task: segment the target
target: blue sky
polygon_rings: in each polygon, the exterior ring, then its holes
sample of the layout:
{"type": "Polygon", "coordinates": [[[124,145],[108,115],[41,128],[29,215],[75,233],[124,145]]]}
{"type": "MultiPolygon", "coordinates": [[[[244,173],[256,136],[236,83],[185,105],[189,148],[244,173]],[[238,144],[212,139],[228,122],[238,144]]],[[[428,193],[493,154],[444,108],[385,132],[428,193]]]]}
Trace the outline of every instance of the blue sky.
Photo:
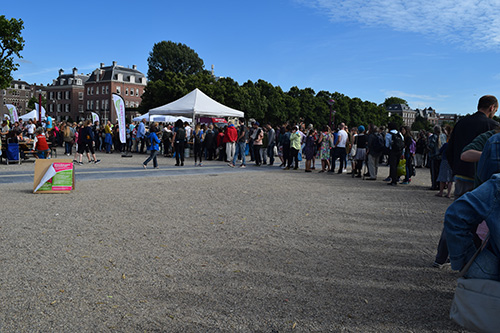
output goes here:
{"type": "Polygon", "coordinates": [[[475,111],[479,97],[486,94],[493,94],[500,98],[500,0],[478,1],[456,0],[313,0],[191,1],[48,1],[42,3],[31,1],[3,3],[1,13],[7,17],[22,18],[25,26],[23,33],[26,43],[19,69],[13,76],[31,83],[51,83],[61,68],[68,72],[75,66],[81,73],[89,73],[102,62],[109,66],[114,61],[123,66],[137,65],[140,71],[147,73],[147,58],[155,42],[166,40],[184,43],[196,51],[208,69],[214,64],[216,76],[231,77],[240,83],[262,79],[286,91],[293,86],[340,93],[381,104],[386,97],[395,96],[406,99],[412,108],[432,107],[442,113],[470,113],[475,111]]]}

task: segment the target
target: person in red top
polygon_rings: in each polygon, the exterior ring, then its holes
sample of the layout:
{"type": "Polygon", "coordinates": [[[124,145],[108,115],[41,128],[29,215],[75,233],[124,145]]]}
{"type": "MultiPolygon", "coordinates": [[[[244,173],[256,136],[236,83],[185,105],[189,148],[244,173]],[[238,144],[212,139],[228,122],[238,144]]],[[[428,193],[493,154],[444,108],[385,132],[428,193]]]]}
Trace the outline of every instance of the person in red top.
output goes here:
{"type": "Polygon", "coordinates": [[[235,149],[236,141],[238,136],[237,131],[235,127],[231,122],[226,129],[226,133],[224,137],[224,141],[226,144],[226,162],[232,161],[235,153],[235,149]]]}
{"type": "Polygon", "coordinates": [[[33,149],[37,151],[35,155],[36,158],[40,158],[44,159],[47,158],[50,152],[50,149],[46,140],[46,136],[43,132],[43,127],[42,129],[41,127],[36,130],[36,134],[33,145],[33,149]]]}

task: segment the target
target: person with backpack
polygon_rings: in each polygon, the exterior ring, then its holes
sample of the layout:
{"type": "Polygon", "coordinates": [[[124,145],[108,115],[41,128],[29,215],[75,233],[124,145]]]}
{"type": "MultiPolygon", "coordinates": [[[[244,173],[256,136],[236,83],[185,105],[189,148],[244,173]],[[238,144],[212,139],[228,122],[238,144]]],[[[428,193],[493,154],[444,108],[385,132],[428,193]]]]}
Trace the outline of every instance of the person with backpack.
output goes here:
{"type": "Polygon", "coordinates": [[[411,177],[414,175],[413,158],[416,148],[416,141],[412,138],[411,133],[410,127],[404,125],[401,129],[401,133],[403,134],[405,147],[404,152],[404,156],[406,160],[406,174],[404,179],[401,185],[408,185],[411,181],[411,177]]]}
{"type": "Polygon", "coordinates": [[[379,132],[377,126],[371,124],[369,129],[368,142],[368,147],[367,151],[368,155],[368,159],[367,164],[369,177],[365,178],[365,180],[376,180],[378,172],[378,166],[380,158],[384,150],[384,146],[385,144],[383,136],[379,132]]]}
{"type": "Polygon", "coordinates": [[[404,146],[404,139],[400,132],[397,129],[397,125],[391,121],[388,126],[389,131],[386,140],[385,145],[389,150],[389,158],[388,156],[390,170],[389,183],[386,185],[396,186],[398,182],[397,170],[400,159],[403,152],[404,146]]]}
{"type": "Polygon", "coordinates": [[[195,129],[192,134],[193,138],[193,143],[194,143],[193,147],[194,153],[194,166],[202,166],[203,144],[205,136],[205,129],[206,129],[205,125],[196,124],[195,129]],[[199,164],[196,163],[199,158],[199,164]]]}
{"type": "Polygon", "coordinates": [[[175,166],[184,166],[184,151],[186,136],[186,132],[184,126],[184,125],[181,119],[178,119],[175,124],[174,133],[172,140],[172,144],[170,144],[174,147],[175,151],[176,162],[175,166]]]}

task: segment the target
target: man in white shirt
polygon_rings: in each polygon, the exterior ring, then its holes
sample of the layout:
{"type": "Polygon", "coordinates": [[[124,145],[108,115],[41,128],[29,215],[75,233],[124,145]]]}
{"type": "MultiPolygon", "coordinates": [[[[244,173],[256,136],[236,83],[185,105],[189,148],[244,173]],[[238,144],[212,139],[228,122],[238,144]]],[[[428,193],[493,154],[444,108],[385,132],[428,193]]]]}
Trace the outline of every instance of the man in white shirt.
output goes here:
{"type": "Polygon", "coordinates": [[[337,158],[341,159],[340,160],[340,164],[338,172],[338,174],[342,174],[343,170],[346,166],[347,161],[346,160],[346,145],[348,137],[348,133],[345,130],[345,124],[341,123],[339,126],[338,136],[337,143],[335,146],[334,153],[334,158],[332,162],[332,167],[331,165],[332,172],[334,172],[335,164],[337,158]]]}
{"type": "Polygon", "coordinates": [[[31,139],[33,139],[36,127],[31,118],[26,126],[28,137],[31,139]]]}

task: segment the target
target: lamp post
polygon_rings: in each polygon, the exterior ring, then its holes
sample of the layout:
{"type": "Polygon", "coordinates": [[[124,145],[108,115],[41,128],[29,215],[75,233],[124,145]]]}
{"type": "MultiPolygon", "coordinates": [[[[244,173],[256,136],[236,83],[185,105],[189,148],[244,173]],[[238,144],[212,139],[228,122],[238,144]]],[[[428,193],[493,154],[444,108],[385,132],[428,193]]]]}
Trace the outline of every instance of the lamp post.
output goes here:
{"type": "Polygon", "coordinates": [[[330,114],[329,125],[331,129],[332,127],[332,114],[333,116],[333,122],[335,121],[334,114],[335,116],[335,111],[333,111],[333,106],[335,102],[335,100],[331,99],[329,99],[327,103],[329,104],[330,108],[330,114]]]}

